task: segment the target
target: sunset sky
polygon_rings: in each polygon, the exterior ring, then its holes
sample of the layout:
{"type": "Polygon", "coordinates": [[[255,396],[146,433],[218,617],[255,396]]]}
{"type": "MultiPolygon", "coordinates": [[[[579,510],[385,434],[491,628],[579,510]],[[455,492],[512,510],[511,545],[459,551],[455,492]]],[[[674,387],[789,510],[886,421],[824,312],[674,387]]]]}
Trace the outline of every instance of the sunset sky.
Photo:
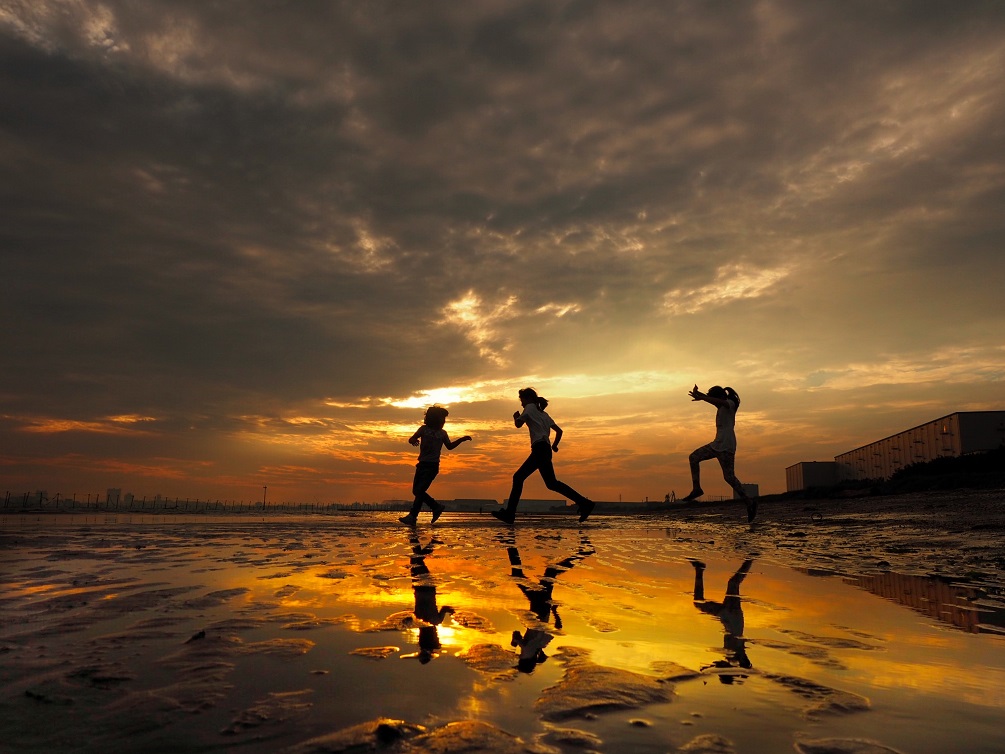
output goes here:
{"type": "MultiPolygon", "coordinates": [[[[714,436],[714,407],[688,399],[690,386],[730,385],[739,392],[737,476],[767,493],[785,491],[785,466],[833,455],[958,410],[1005,409],[1005,2],[663,2],[272,2],[0,0],[0,358],[0,491],[86,496],[114,487],[142,496],[261,499],[332,503],[408,497],[416,451],[406,443],[430,402],[449,406],[448,433],[475,437],[445,457],[433,496],[503,498],[530,442],[511,422],[519,387],[535,386],[566,435],[555,462],[560,477],[596,500],[641,500],[689,490],[686,454],[714,436]]],[[[728,492],[713,461],[703,467],[707,494],[728,492]]],[[[524,496],[554,498],[535,477],[524,496]]]]}

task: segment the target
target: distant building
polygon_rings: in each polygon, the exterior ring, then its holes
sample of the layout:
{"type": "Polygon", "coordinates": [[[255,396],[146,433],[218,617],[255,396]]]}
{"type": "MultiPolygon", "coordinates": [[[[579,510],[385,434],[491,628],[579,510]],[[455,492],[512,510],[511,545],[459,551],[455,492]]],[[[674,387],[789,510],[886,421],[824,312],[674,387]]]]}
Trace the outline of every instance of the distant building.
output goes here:
{"type": "Polygon", "coordinates": [[[837,462],[833,461],[811,461],[798,463],[786,468],[786,488],[789,492],[803,490],[818,487],[831,487],[838,482],[837,462]]]}
{"type": "Polygon", "coordinates": [[[836,456],[839,480],[888,479],[898,470],[912,464],[926,462],[945,457],[958,457],[972,453],[996,449],[1005,443],[1005,411],[975,411],[954,413],[836,456]]]}
{"type": "Polygon", "coordinates": [[[959,457],[968,454],[993,450],[1005,445],[1005,411],[974,411],[970,412],[956,412],[836,456],[833,462],[802,462],[786,468],[786,487],[789,492],[818,487],[828,487],[845,480],[888,479],[898,470],[916,463],[923,463],[946,457],[959,457]]]}
{"type": "Polygon", "coordinates": [[[120,502],[121,492],[121,488],[108,488],[107,491],[106,504],[117,504],[120,502]]]}
{"type": "Polygon", "coordinates": [[[500,505],[498,501],[494,499],[462,498],[457,498],[450,502],[450,509],[455,511],[482,512],[495,510],[499,509],[500,505]]]}
{"type": "MultiPolygon", "coordinates": [[[[538,512],[551,512],[555,509],[563,509],[567,504],[566,499],[533,499],[523,498],[520,501],[518,510],[525,513],[538,512]]],[[[509,500],[504,500],[505,505],[509,500]]]]}

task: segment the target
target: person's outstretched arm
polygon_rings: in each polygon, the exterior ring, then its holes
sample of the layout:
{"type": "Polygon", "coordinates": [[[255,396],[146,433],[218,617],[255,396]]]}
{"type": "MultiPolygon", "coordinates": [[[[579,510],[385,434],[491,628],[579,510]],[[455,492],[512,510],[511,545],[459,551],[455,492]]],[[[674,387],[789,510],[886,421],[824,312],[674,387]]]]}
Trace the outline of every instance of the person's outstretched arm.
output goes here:
{"type": "Polygon", "coordinates": [[[559,443],[563,435],[562,429],[556,424],[552,423],[551,427],[555,432],[555,438],[552,444],[552,448],[553,452],[557,452],[559,448],[559,443]]]}
{"type": "Polygon", "coordinates": [[[716,398],[700,391],[696,384],[693,389],[687,394],[691,396],[693,401],[704,401],[716,406],[717,407],[726,405],[726,399],[716,398]]]}
{"type": "Polygon", "coordinates": [[[415,446],[419,446],[419,439],[422,433],[423,428],[421,425],[412,436],[408,440],[409,444],[415,446]]]}
{"type": "Polygon", "coordinates": [[[472,438],[469,436],[464,436],[454,441],[450,441],[449,438],[444,444],[449,451],[454,449],[463,442],[467,441],[471,441],[472,438]]]}

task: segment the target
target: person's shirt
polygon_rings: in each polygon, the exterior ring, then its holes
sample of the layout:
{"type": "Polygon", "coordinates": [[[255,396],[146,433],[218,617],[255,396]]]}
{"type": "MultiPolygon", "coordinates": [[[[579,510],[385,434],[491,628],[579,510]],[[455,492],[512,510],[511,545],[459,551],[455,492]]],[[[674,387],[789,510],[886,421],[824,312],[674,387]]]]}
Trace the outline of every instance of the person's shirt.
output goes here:
{"type": "Polygon", "coordinates": [[[443,445],[450,442],[449,438],[445,430],[441,428],[437,429],[424,425],[420,429],[420,433],[419,437],[420,441],[418,463],[439,463],[441,452],[443,445]]]}
{"type": "Polygon", "coordinates": [[[716,435],[711,445],[712,449],[721,452],[735,452],[737,445],[735,430],[735,417],[738,405],[732,400],[727,398],[722,405],[718,406],[715,420],[716,428],[716,435]]]}
{"type": "Polygon", "coordinates": [[[548,442],[551,427],[553,422],[550,416],[539,408],[535,403],[529,403],[525,406],[521,417],[529,430],[531,446],[540,441],[548,442]]]}

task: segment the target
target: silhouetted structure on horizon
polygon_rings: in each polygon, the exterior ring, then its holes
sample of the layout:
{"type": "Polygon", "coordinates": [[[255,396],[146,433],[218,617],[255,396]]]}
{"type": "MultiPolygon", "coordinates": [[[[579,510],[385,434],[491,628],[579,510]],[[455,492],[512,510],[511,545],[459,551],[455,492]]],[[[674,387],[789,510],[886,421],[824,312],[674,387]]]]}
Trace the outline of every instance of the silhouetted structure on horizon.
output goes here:
{"type": "Polygon", "coordinates": [[[801,462],[786,468],[786,489],[790,492],[816,487],[829,487],[846,480],[889,479],[898,470],[913,464],[993,450],[1005,444],[1005,411],[969,411],[953,413],[835,456],[834,462],[801,462]]]}

